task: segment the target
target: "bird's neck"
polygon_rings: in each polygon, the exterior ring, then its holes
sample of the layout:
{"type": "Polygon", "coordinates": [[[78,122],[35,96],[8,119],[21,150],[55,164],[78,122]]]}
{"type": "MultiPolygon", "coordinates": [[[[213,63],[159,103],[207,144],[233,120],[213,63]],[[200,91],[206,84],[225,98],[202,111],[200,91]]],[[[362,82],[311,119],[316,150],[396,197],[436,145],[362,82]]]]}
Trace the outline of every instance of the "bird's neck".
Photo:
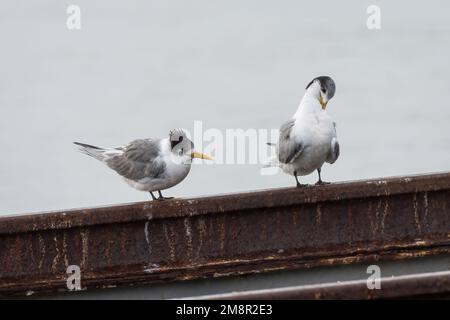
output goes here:
{"type": "Polygon", "coordinates": [[[318,99],[318,97],[316,93],[312,91],[308,90],[303,97],[296,112],[293,117],[295,120],[305,114],[312,113],[317,113],[324,112],[318,99]]]}

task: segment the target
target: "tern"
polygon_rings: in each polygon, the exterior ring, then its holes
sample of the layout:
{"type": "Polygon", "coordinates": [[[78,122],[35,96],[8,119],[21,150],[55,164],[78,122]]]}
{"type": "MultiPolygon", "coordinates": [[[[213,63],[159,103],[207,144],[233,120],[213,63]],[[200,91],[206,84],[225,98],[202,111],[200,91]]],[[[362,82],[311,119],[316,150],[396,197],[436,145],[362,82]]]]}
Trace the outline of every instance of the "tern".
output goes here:
{"type": "Polygon", "coordinates": [[[158,200],[171,199],[162,195],[161,191],[174,186],[181,182],[188,174],[191,168],[192,159],[195,158],[214,160],[210,156],[193,150],[194,146],[193,142],[189,140],[184,130],[180,129],[171,130],[168,137],[161,139],[143,139],[135,140],[124,146],[109,148],[104,148],[77,142],[73,142],[80,147],[80,151],[102,162],[115,171],[132,187],[138,190],[149,192],[153,200],[158,200]],[[160,198],[156,198],[153,192],[158,192],[160,198]]]}
{"type": "Polygon", "coordinates": [[[281,126],[280,131],[279,139],[276,145],[277,153],[277,158],[271,161],[271,165],[279,166],[284,172],[295,177],[297,187],[307,186],[299,183],[298,176],[305,176],[317,170],[319,178],[316,185],[327,184],[328,182],[322,181],[321,174],[322,165],[326,162],[332,164],[338,159],[340,151],[336,133],[336,125],[326,111],[327,103],[333,98],[336,88],[335,83],[332,78],[325,76],[315,77],[307,86],[305,93],[296,112],[291,120],[287,121],[281,126]]]}

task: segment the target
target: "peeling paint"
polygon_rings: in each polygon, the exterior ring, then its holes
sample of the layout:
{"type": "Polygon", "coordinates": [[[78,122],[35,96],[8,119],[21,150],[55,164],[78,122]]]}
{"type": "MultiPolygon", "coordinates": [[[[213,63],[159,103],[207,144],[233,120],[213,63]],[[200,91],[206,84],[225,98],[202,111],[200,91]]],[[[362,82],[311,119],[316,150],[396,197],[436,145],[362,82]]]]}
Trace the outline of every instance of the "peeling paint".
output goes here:
{"type": "Polygon", "coordinates": [[[148,229],[149,225],[149,221],[146,221],[144,227],[144,233],[147,246],[149,259],[151,256],[151,251],[152,253],[151,246],[149,235],[149,231],[148,229]]]}
{"type": "Polygon", "coordinates": [[[149,273],[153,273],[159,271],[160,271],[160,266],[157,264],[151,264],[146,268],[145,267],[144,272],[149,273]]]}

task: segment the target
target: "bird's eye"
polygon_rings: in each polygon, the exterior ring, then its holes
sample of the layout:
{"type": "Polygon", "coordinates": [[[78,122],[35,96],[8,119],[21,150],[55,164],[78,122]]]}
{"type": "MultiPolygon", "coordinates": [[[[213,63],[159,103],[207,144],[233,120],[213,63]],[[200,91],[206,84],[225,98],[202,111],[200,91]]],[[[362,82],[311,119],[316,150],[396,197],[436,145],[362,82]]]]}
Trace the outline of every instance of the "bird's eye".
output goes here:
{"type": "Polygon", "coordinates": [[[326,88],[322,87],[321,88],[322,93],[325,93],[326,92],[326,88]]]}

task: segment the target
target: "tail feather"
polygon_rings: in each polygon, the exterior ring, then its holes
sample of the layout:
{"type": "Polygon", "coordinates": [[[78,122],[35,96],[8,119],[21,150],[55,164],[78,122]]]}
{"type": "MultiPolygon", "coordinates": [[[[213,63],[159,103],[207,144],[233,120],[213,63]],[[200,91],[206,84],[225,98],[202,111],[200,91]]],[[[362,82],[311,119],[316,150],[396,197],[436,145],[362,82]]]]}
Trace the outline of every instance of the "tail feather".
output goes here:
{"type": "Polygon", "coordinates": [[[103,161],[105,158],[105,149],[95,146],[77,142],[73,142],[80,147],[79,150],[83,153],[96,159],[100,161],[103,161]]]}
{"type": "Polygon", "coordinates": [[[98,149],[104,149],[96,146],[91,145],[78,142],[72,142],[77,145],[85,148],[98,149]]]}
{"type": "Polygon", "coordinates": [[[274,158],[269,159],[269,161],[268,162],[263,164],[262,168],[279,167],[280,165],[280,163],[278,159],[274,157],[274,158]]]}

